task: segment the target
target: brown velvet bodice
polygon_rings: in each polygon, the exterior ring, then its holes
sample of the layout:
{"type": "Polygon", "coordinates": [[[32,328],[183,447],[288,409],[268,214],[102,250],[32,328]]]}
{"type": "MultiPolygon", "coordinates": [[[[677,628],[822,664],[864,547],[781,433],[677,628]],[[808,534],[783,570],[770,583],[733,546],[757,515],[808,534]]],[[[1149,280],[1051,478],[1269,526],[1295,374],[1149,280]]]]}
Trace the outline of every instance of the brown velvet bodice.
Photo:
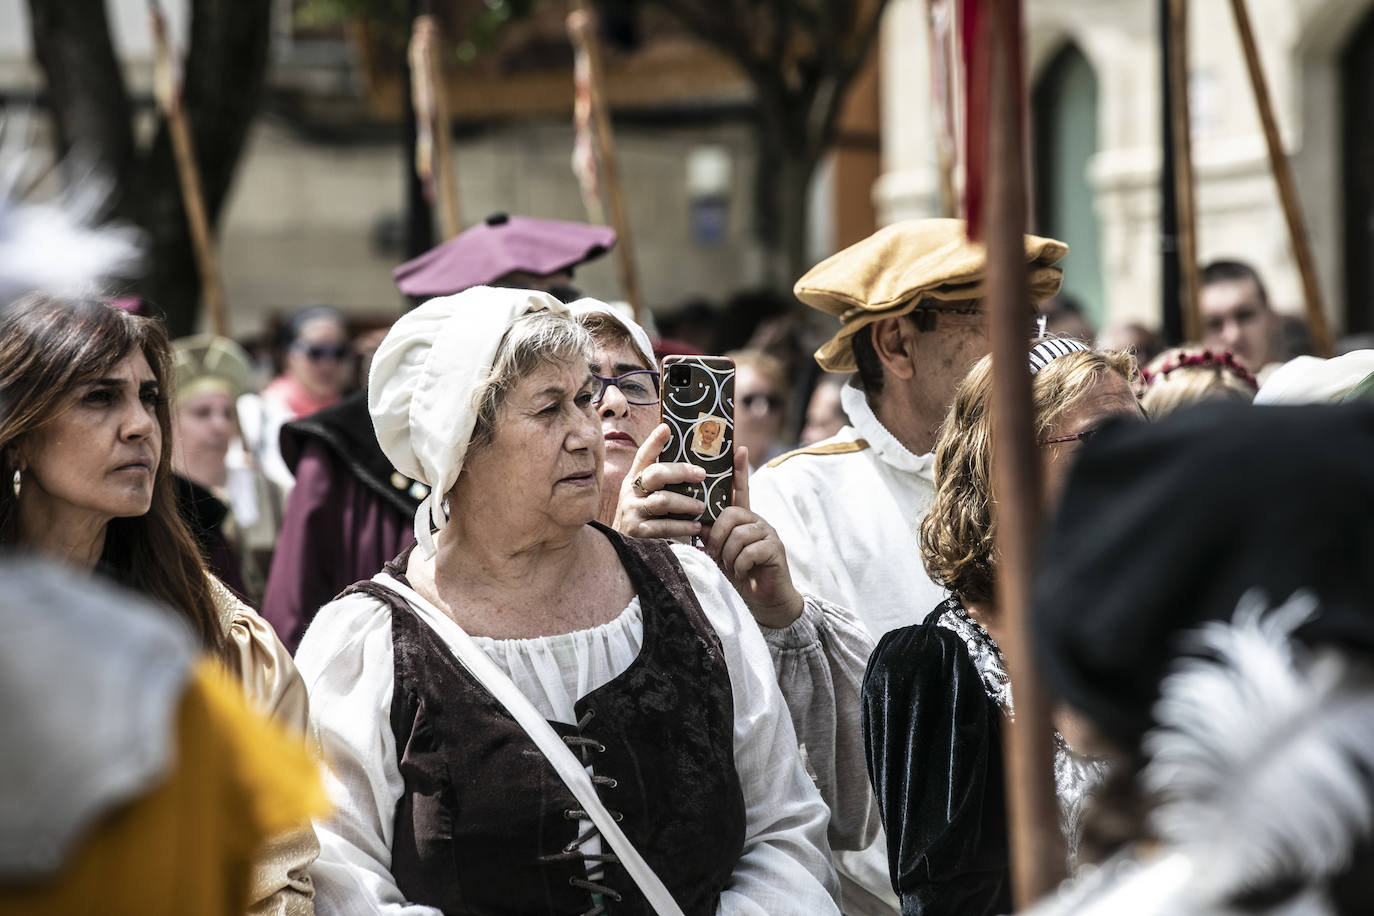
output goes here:
{"type": "MultiPolygon", "coordinates": [[[[391,722],[404,789],[395,813],[391,871],[407,900],[440,908],[445,914],[650,914],[654,912],[614,856],[589,865],[578,842],[594,829],[570,791],[522,728],[459,663],[440,638],[400,597],[371,581],[354,587],[383,601],[392,609],[394,684],[391,722]]],[[[641,601],[644,632],[640,653],[624,672],[575,703],[578,724],[550,723],[592,769],[603,804],[621,818],[622,829],[687,914],[712,914],[744,847],[745,807],[733,759],[733,696],[721,646],[667,542],[627,539],[605,529],[641,601]]],[[[405,555],[386,568],[404,582],[405,555]]]]}

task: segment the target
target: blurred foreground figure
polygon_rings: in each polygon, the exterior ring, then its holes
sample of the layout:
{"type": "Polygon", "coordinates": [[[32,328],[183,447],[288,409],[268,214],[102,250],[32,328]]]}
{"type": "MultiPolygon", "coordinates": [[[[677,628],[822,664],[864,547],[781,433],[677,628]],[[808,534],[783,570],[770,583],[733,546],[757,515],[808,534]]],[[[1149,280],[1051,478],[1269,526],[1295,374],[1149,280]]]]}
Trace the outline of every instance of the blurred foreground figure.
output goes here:
{"type": "MultiPolygon", "coordinates": [[[[254,898],[251,871],[268,837],[307,827],[309,818],[326,807],[318,777],[300,742],[261,719],[213,661],[200,659],[196,636],[170,613],[126,592],[70,575],[68,570],[31,558],[0,561],[0,861],[0,913],[9,916],[67,916],[90,913],[150,916],[243,916],[254,898]]],[[[294,912],[266,903],[251,912],[294,912]]]]}
{"type": "MultiPolygon", "coordinates": [[[[430,488],[396,470],[378,445],[363,390],[328,408],[286,425],[280,433],[280,455],[296,482],[286,507],[263,602],[263,613],[293,652],[318,609],[351,583],[371,577],[413,540],[411,519],[430,488]]],[[[401,292],[418,297],[452,295],[473,286],[487,285],[548,291],[566,302],[581,296],[571,285],[574,268],[607,252],[615,243],[615,232],[604,227],[496,214],[397,269],[394,275],[401,292]]]]}
{"type": "Polygon", "coordinates": [[[1054,559],[1036,580],[1033,617],[1040,667],[1054,692],[1087,719],[1103,747],[1112,749],[1120,762],[1093,809],[1087,835],[1105,862],[1033,910],[1036,916],[1218,916],[1236,914],[1343,916],[1374,912],[1374,424],[1374,407],[1243,407],[1208,405],[1172,415],[1154,426],[1111,426],[1084,448],[1043,552],[1054,559]]]}
{"type": "MultiPolygon", "coordinates": [[[[204,649],[229,669],[257,710],[303,736],[308,716],[306,687],[271,627],[210,574],[174,503],[171,467],[171,415],[166,393],[171,386],[172,352],[160,323],[93,300],[63,300],[34,294],[0,315],[0,455],[7,485],[0,487],[0,548],[34,552],[66,565],[76,577],[97,572],[170,608],[194,629],[204,649]]],[[[309,830],[285,838],[258,862],[252,899],[283,913],[310,913],[312,891],[306,869],[319,848],[309,830]]]]}

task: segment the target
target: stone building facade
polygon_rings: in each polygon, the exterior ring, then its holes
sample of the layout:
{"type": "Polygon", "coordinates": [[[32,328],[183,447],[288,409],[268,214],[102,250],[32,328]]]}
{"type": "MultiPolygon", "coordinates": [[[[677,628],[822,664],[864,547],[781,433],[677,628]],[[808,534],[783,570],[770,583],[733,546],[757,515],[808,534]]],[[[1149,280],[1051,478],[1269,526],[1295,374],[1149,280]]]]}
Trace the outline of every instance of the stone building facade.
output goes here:
{"type": "MultiPolygon", "coordinates": [[[[1157,0],[1027,0],[1026,18],[1036,202],[1040,230],[1066,239],[1074,249],[1066,263],[1069,288],[1099,324],[1130,320],[1159,325],[1160,255],[1161,87],[1157,0]]],[[[1292,162],[1331,324],[1338,333],[1374,331],[1374,42],[1373,0],[1249,0],[1250,12],[1285,146],[1292,162]]],[[[1199,255],[1203,261],[1228,256],[1253,262],[1266,279],[1274,305],[1285,311],[1302,310],[1302,292],[1229,4],[1221,0],[1197,0],[1191,5],[1189,83],[1197,190],[1199,255]]],[[[926,0],[893,0],[883,34],[883,174],[874,188],[875,202],[882,222],[939,212],[939,186],[931,119],[926,0]]]]}

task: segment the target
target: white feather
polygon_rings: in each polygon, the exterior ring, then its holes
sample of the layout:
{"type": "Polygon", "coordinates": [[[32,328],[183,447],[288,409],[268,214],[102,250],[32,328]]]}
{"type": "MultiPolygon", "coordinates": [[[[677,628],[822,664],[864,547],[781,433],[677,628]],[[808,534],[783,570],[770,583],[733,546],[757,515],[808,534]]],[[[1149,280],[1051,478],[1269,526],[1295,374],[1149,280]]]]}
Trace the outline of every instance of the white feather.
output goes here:
{"type": "Polygon", "coordinates": [[[111,192],[110,182],[88,167],[81,167],[76,160],[68,160],[68,173],[77,175],[56,200],[48,203],[27,203],[17,197],[31,161],[7,124],[0,147],[0,307],[31,291],[66,297],[101,294],[101,280],[115,275],[132,276],[141,258],[141,234],[128,226],[95,226],[95,220],[111,192]]]}
{"type": "Polygon", "coordinates": [[[1363,769],[1374,768],[1374,697],[1347,687],[1345,663],[1332,652],[1296,657],[1291,634],[1317,610],[1313,597],[1300,593],[1266,614],[1264,601],[1254,593],[1243,598],[1231,623],[1212,623],[1198,631],[1196,645],[1211,657],[1187,657],[1163,682],[1155,716],[1159,726],[1143,742],[1149,761],[1142,775],[1145,788],[1161,799],[1151,816],[1151,826],[1166,846],[1185,852],[1199,864],[1194,892],[1215,899],[1283,877],[1320,879],[1346,866],[1355,840],[1368,834],[1374,812],[1363,769]]]}

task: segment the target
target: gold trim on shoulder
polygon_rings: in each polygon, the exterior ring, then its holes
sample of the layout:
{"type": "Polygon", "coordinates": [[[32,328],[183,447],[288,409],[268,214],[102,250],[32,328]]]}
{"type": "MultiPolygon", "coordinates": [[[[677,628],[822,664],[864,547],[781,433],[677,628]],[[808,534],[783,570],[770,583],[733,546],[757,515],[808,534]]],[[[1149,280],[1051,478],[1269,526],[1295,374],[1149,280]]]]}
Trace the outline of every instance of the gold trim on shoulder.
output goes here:
{"type": "Polygon", "coordinates": [[[773,468],[793,457],[801,455],[833,455],[855,453],[866,449],[870,446],[864,438],[851,441],[830,443],[808,446],[788,452],[773,459],[766,463],[765,467],[773,468]]]}

